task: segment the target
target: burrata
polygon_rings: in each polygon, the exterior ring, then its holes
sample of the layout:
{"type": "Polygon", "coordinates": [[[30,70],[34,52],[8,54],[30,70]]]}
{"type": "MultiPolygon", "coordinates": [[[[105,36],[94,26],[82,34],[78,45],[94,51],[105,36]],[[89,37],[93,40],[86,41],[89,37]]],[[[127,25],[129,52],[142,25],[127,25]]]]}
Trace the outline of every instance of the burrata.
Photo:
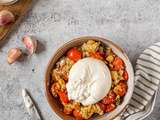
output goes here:
{"type": "Polygon", "coordinates": [[[90,58],[85,58],[80,60],[74,64],[70,70],[69,74],[69,78],[68,82],[66,86],[67,87],[68,97],[70,100],[74,100],[79,102],[83,104],[84,105],[88,105],[93,104],[101,100],[106,96],[110,89],[112,84],[111,75],[109,69],[106,64],[102,61],[97,59],[92,58],[88,57],[90,58]]]}

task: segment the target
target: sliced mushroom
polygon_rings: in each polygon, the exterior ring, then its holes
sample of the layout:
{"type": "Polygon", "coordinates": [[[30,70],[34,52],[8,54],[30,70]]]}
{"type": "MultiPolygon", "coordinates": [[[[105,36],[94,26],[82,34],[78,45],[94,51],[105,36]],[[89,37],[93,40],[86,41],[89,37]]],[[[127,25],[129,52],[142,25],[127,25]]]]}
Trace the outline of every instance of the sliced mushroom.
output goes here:
{"type": "Polygon", "coordinates": [[[35,53],[35,52],[37,48],[37,41],[35,37],[31,36],[24,36],[22,40],[22,41],[28,50],[31,55],[34,53],[35,53]]]}
{"type": "Polygon", "coordinates": [[[9,64],[11,64],[15,62],[22,54],[22,53],[21,49],[17,48],[12,48],[8,51],[8,55],[7,60],[9,64]]]}
{"type": "Polygon", "coordinates": [[[15,18],[15,17],[12,12],[11,12],[7,10],[3,10],[1,11],[0,12],[0,26],[3,26],[9,23],[14,22],[15,18]]]}

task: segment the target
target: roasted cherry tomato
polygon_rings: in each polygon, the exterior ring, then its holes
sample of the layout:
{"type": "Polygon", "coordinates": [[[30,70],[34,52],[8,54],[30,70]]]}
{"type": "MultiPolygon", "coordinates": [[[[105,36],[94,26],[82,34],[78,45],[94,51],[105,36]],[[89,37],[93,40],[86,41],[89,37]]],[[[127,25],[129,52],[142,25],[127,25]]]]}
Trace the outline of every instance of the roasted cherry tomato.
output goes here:
{"type": "Polygon", "coordinates": [[[59,91],[58,94],[60,99],[62,103],[67,104],[69,102],[68,97],[66,93],[66,92],[59,91]]]}
{"type": "Polygon", "coordinates": [[[99,52],[91,52],[89,53],[91,57],[102,60],[103,58],[102,54],[99,52]]]}
{"type": "Polygon", "coordinates": [[[116,94],[120,96],[124,96],[126,94],[127,90],[127,88],[128,88],[126,83],[125,82],[121,82],[116,86],[115,86],[114,90],[113,90],[116,94]]]}
{"type": "Polygon", "coordinates": [[[128,75],[127,71],[124,71],[123,76],[124,80],[128,80],[128,75]]]}
{"type": "Polygon", "coordinates": [[[99,105],[102,111],[105,111],[106,109],[106,105],[100,102],[96,103],[99,105]]]}
{"type": "Polygon", "coordinates": [[[112,91],[110,91],[107,96],[102,99],[102,103],[105,104],[109,104],[114,103],[116,98],[116,94],[112,91]]]}
{"type": "Polygon", "coordinates": [[[76,120],[83,120],[83,119],[79,111],[78,110],[74,110],[73,113],[74,117],[75,115],[76,120]]]}
{"type": "Polygon", "coordinates": [[[73,48],[69,50],[67,54],[67,57],[72,60],[76,62],[76,60],[77,62],[80,58],[81,60],[82,54],[77,48],[73,48]]]}
{"type": "Polygon", "coordinates": [[[114,71],[115,69],[116,71],[124,68],[124,63],[122,59],[118,57],[115,57],[114,61],[112,63],[114,71]]]}
{"type": "Polygon", "coordinates": [[[106,106],[106,112],[109,112],[115,109],[116,105],[114,104],[110,104],[106,106]]]}

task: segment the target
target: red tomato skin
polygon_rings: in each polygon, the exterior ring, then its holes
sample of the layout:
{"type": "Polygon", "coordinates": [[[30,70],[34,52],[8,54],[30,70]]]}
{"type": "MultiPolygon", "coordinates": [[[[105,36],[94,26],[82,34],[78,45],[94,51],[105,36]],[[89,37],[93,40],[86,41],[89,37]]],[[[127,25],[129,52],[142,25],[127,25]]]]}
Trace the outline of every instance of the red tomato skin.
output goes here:
{"type": "Polygon", "coordinates": [[[75,115],[76,120],[83,120],[83,119],[79,111],[75,110],[73,112],[74,117],[75,115]]]}
{"type": "Polygon", "coordinates": [[[110,91],[107,96],[102,99],[102,103],[105,104],[109,104],[114,103],[116,98],[116,94],[112,91],[110,91]]]}
{"type": "Polygon", "coordinates": [[[115,57],[114,61],[112,63],[114,67],[113,69],[117,71],[124,68],[124,64],[123,60],[119,57],[115,57]]]}
{"type": "Polygon", "coordinates": [[[74,47],[75,48],[70,49],[67,53],[67,57],[75,62],[82,58],[82,54],[78,49],[74,47]]]}
{"type": "Polygon", "coordinates": [[[91,57],[98,59],[103,60],[103,57],[101,53],[99,52],[91,52],[89,53],[91,57]]]}
{"type": "Polygon", "coordinates": [[[124,80],[128,80],[128,72],[126,71],[124,71],[123,76],[124,80]]]}
{"type": "Polygon", "coordinates": [[[110,104],[106,106],[106,112],[109,112],[115,109],[116,105],[114,104],[110,104]]]}
{"type": "Polygon", "coordinates": [[[65,104],[67,104],[69,101],[67,94],[65,92],[59,91],[58,94],[61,102],[65,104]]]}
{"type": "Polygon", "coordinates": [[[104,110],[104,113],[106,109],[106,105],[100,102],[96,103],[99,105],[103,112],[104,110]]]}

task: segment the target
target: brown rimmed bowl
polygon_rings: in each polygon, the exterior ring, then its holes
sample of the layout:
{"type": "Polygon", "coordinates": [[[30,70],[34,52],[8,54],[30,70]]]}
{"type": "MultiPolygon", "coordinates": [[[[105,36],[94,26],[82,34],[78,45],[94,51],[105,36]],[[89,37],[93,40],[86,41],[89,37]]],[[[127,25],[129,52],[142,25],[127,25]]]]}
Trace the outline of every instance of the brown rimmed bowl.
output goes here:
{"type": "Polygon", "coordinates": [[[133,93],[134,87],[134,73],[132,65],[129,59],[125,53],[121,48],[111,41],[103,38],[98,37],[86,36],[88,37],[84,37],[76,38],[66,43],[57,50],[51,58],[48,64],[45,75],[45,93],[49,104],[53,111],[54,112],[62,119],[65,120],[75,120],[75,118],[64,113],[63,114],[62,106],[58,100],[52,96],[51,91],[50,93],[51,77],[51,72],[57,61],[71,48],[82,45],[85,42],[89,40],[92,40],[99,41],[103,44],[111,48],[112,48],[113,52],[121,58],[124,62],[126,66],[126,69],[128,73],[129,78],[128,81],[128,90],[123,100],[122,104],[118,105],[115,110],[112,111],[101,116],[99,115],[91,117],[89,120],[110,120],[114,118],[120,114],[125,109],[131,98],[133,93]]]}

